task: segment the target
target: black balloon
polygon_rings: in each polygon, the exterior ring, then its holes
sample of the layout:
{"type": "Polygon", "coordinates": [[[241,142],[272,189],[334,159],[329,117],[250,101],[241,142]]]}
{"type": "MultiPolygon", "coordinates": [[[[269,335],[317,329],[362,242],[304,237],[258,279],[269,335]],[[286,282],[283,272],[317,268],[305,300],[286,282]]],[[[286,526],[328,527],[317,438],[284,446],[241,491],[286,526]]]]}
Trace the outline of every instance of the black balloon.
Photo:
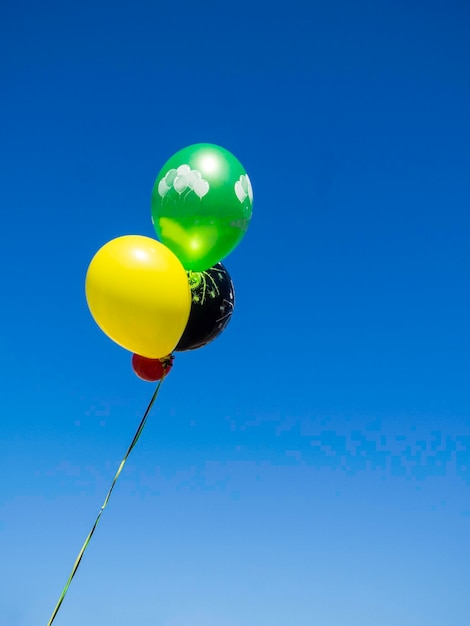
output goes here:
{"type": "Polygon", "coordinates": [[[199,348],[214,340],[225,328],[230,320],[233,311],[235,300],[234,287],[227,269],[220,262],[214,266],[202,272],[188,271],[188,276],[192,299],[189,320],[175,351],[185,351],[199,348]]]}

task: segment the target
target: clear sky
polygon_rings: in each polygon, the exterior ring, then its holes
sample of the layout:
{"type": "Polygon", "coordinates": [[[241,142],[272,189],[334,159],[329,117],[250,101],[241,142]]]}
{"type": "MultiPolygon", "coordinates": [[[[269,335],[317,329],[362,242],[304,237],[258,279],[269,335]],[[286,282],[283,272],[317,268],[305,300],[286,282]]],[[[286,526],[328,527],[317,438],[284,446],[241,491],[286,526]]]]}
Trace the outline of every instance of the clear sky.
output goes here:
{"type": "Polygon", "coordinates": [[[92,256],[108,240],[127,233],[155,236],[150,219],[150,193],[159,170],[172,154],[191,143],[212,142],[231,150],[247,168],[255,191],[252,225],[238,248],[224,261],[236,286],[237,303],[226,332],[206,348],[178,355],[147,426],[120,479],[53,626],[447,626],[468,623],[470,566],[470,245],[470,10],[467,1],[301,0],[218,2],[90,1],[68,3],[3,0],[0,10],[0,145],[1,271],[0,626],[45,626],[154,388],[133,375],[129,353],[112,343],[95,324],[86,306],[83,279],[92,256]]]}

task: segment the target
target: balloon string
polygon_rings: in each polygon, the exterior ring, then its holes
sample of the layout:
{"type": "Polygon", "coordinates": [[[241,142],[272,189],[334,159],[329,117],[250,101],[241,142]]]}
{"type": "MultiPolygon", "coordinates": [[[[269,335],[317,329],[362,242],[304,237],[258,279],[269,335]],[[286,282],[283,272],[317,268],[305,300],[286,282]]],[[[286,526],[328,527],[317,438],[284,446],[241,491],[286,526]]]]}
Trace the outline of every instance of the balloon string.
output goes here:
{"type": "Polygon", "coordinates": [[[141,421],[132,441],[128,449],[117,470],[111,485],[95,521],[77,557],[70,574],[47,626],[51,626],[61,606],[70,585],[74,577],[82,559],[84,553],[99,522],[101,516],[107,505],[115,485],[129,456],[136,444],[144,428],[151,409],[157,397],[159,390],[164,379],[166,373],[165,371],[155,390],[141,421]]]}

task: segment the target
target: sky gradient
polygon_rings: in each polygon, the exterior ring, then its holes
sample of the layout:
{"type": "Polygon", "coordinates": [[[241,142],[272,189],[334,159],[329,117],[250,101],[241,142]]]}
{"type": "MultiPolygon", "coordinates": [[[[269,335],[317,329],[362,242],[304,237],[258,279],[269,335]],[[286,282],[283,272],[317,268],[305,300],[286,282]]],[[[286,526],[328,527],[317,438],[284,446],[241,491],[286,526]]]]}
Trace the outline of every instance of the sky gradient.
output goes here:
{"type": "Polygon", "coordinates": [[[245,166],[254,188],[253,221],[240,246],[224,260],[238,296],[232,320],[219,339],[197,351],[178,354],[144,432],[126,466],[53,626],[288,626],[447,626],[468,620],[470,565],[470,296],[470,150],[470,10],[466,2],[301,2],[175,3],[127,2],[38,3],[5,1],[0,9],[0,168],[2,323],[0,360],[3,374],[0,449],[0,626],[45,626],[154,389],[131,372],[130,354],[113,343],[98,329],[87,308],[84,291],[85,272],[95,252],[110,239],[131,233],[155,237],[150,215],[150,197],[155,178],[171,154],[192,143],[213,142],[230,150],[245,166]]]}

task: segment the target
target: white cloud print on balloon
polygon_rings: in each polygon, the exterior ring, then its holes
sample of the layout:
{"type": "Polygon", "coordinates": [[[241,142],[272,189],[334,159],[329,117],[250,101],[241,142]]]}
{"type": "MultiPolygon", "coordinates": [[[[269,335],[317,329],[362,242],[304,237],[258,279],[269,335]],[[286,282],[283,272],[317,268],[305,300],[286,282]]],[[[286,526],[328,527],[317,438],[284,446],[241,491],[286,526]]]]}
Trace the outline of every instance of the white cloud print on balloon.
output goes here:
{"type": "MultiPolygon", "coordinates": [[[[209,192],[210,186],[209,182],[203,178],[201,174],[198,170],[192,169],[187,164],[183,164],[176,168],[170,169],[160,181],[158,185],[158,192],[162,199],[166,196],[172,188],[180,195],[186,192],[184,197],[193,192],[201,199],[209,192]]],[[[242,174],[234,185],[234,191],[241,204],[248,198],[251,204],[253,201],[253,192],[251,182],[247,174],[242,174]]]]}
{"type": "Polygon", "coordinates": [[[176,169],[174,168],[170,169],[158,184],[158,193],[163,199],[172,188],[180,195],[184,192],[186,192],[185,196],[193,191],[201,200],[209,191],[210,186],[208,181],[204,179],[199,171],[191,169],[189,165],[183,164],[176,169]]]}
{"type": "Polygon", "coordinates": [[[251,182],[247,174],[244,174],[239,177],[239,180],[235,183],[234,187],[236,195],[241,204],[246,200],[247,196],[251,204],[253,201],[253,192],[251,182]]]}

